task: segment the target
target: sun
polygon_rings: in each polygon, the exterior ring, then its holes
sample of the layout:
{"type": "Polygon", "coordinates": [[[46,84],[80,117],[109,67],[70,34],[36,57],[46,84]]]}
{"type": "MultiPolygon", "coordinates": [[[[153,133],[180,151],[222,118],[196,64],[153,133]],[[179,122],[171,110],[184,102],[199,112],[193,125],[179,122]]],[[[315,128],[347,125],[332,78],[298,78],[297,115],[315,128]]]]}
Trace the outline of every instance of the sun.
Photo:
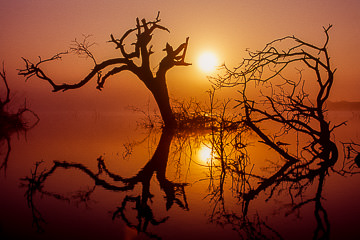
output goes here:
{"type": "Polygon", "coordinates": [[[204,72],[207,73],[213,72],[216,68],[218,65],[218,60],[215,54],[211,52],[204,52],[199,56],[198,61],[199,68],[204,72]]]}

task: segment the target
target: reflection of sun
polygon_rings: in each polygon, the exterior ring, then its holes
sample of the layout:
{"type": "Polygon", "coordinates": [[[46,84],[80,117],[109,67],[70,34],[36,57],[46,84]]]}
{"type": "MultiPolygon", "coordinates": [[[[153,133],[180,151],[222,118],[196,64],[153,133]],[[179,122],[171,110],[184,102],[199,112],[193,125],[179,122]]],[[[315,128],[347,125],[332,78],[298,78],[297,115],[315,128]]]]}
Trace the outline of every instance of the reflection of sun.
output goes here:
{"type": "Polygon", "coordinates": [[[211,159],[213,155],[212,149],[207,146],[203,145],[199,150],[198,155],[199,160],[204,163],[209,163],[209,162],[211,159]]]}
{"type": "Polygon", "coordinates": [[[198,59],[198,64],[200,68],[203,72],[208,73],[214,71],[216,67],[218,64],[218,60],[215,54],[214,54],[210,52],[205,52],[201,54],[198,59]]]}

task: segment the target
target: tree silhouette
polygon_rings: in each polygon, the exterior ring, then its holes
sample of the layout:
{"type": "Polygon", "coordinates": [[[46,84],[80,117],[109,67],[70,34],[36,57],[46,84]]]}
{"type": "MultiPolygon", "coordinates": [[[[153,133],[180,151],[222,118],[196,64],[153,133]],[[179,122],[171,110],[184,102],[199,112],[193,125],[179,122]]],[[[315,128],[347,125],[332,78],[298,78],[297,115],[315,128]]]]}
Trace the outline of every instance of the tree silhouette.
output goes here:
{"type": "Polygon", "coordinates": [[[339,154],[333,130],[346,123],[333,124],[327,119],[326,106],[334,81],[334,74],[336,70],[332,67],[328,50],[330,24],[329,28],[324,28],[325,40],[323,44],[319,46],[302,40],[294,36],[289,36],[275,40],[267,44],[262,50],[254,52],[248,51],[249,57],[244,59],[238,67],[232,70],[224,66],[225,75],[211,79],[217,87],[237,87],[240,94],[238,100],[238,109],[241,109],[242,119],[239,121],[257,135],[260,144],[265,144],[279,156],[281,160],[273,160],[263,175],[253,173],[252,169],[247,171],[239,170],[238,174],[246,180],[246,187],[239,189],[238,196],[242,200],[243,210],[243,222],[245,222],[250,202],[263,192],[267,191],[269,200],[276,192],[280,192],[286,189],[291,199],[291,211],[295,211],[307,204],[314,203],[317,226],[314,232],[313,239],[329,239],[330,227],[327,213],[322,204],[323,185],[326,177],[332,172],[343,174],[352,173],[344,171],[344,163],[339,170],[335,170],[335,164],[339,158],[339,154]],[[314,182],[317,182],[315,197],[305,198],[303,194],[314,182]],[[289,72],[294,68],[299,77],[295,77],[289,72]]]}
{"type": "Polygon", "coordinates": [[[189,38],[182,44],[175,49],[168,42],[165,48],[166,56],[162,58],[155,73],[152,70],[150,66],[150,58],[153,53],[152,46],[148,46],[152,39],[153,33],[157,30],[169,31],[166,27],[159,25],[160,20],[159,13],[154,21],[140,20],[136,18],[136,27],[128,30],[119,39],[110,34],[111,42],[115,44],[115,48],[118,49],[122,57],[109,59],[98,63],[94,56],[89,49],[93,45],[88,42],[86,36],[83,42],[74,41],[74,45],[70,49],[70,51],[59,53],[48,59],[41,59],[40,57],[38,62],[34,63],[27,59],[23,58],[26,65],[25,69],[19,70],[19,74],[28,78],[35,76],[46,81],[51,84],[54,92],[80,88],[90,81],[93,77],[97,77],[97,89],[101,90],[109,77],[124,71],[129,71],[133,73],[143,82],[153,95],[161,113],[165,126],[171,127],[177,125],[170,104],[166,80],[166,73],[175,66],[186,66],[191,64],[185,62],[185,57],[189,38]],[[62,55],[70,53],[70,52],[88,57],[92,59],[94,66],[90,73],[77,83],[73,84],[57,84],[42,70],[42,65],[50,61],[61,59],[62,55]],[[132,34],[136,34],[136,38],[135,42],[131,44],[134,48],[129,52],[125,46],[125,42],[132,34]]]}

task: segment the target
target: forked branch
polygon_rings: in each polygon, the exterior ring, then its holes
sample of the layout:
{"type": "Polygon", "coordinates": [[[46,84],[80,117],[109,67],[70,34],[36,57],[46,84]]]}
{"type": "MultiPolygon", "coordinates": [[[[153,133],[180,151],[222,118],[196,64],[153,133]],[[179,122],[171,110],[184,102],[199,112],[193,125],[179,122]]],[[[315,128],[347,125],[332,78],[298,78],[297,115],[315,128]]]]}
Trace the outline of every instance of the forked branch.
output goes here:
{"type": "MultiPolygon", "coordinates": [[[[105,60],[99,64],[90,49],[94,44],[88,41],[89,36],[84,35],[84,41],[74,40],[68,51],[62,52],[44,60],[39,57],[38,61],[34,63],[24,57],[25,69],[20,69],[18,73],[28,79],[34,76],[40,79],[47,81],[52,87],[54,92],[80,88],[89,82],[92,78],[97,77],[97,87],[100,91],[104,87],[105,81],[111,76],[124,71],[130,71],[140,78],[147,86],[154,78],[150,65],[150,55],[153,53],[152,46],[148,47],[154,31],[159,30],[169,31],[167,28],[159,24],[160,20],[159,13],[154,21],[149,21],[136,19],[136,27],[125,32],[120,39],[115,38],[113,34],[110,35],[110,41],[116,45],[116,49],[120,49],[121,57],[105,60]],[[92,70],[82,79],[78,82],[73,84],[69,83],[57,84],[43,69],[43,65],[48,62],[61,59],[65,55],[72,53],[92,59],[94,64],[92,70]],[[130,45],[134,45],[133,51],[129,52],[125,49],[125,42],[132,33],[136,33],[136,41],[130,45]],[[134,59],[139,59],[141,63],[140,66],[134,63],[134,59]],[[104,75],[102,71],[107,71],[104,75]]],[[[185,62],[185,56],[188,43],[188,37],[185,43],[181,44],[175,51],[172,46],[167,43],[165,50],[167,54],[161,62],[158,72],[164,73],[175,65],[179,65],[186,66],[191,64],[185,62]],[[179,55],[182,50],[183,54],[179,55]]]]}

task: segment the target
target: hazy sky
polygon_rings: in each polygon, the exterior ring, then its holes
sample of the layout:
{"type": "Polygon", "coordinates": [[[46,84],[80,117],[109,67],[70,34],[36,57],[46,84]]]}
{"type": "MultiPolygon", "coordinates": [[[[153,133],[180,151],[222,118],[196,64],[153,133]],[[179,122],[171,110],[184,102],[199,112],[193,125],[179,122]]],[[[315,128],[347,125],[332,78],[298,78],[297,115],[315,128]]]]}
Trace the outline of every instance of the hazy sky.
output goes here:
{"type": "MultiPolygon", "coordinates": [[[[206,50],[210,50],[217,54],[221,62],[235,66],[243,57],[245,48],[259,49],[273,39],[287,35],[295,35],[311,42],[322,43],[324,38],[322,27],[331,24],[335,25],[330,33],[330,53],[334,66],[338,68],[336,75],[336,82],[331,99],[359,101],[360,78],[358,56],[360,52],[357,47],[360,42],[360,0],[253,0],[193,1],[109,0],[0,0],[0,60],[4,61],[11,85],[20,100],[25,97],[36,108],[42,108],[54,103],[55,107],[74,109],[83,107],[96,109],[106,105],[126,105],[151,98],[148,92],[139,80],[127,73],[123,73],[109,82],[100,94],[92,84],[84,89],[62,93],[52,93],[49,84],[35,79],[25,83],[23,78],[16,75],[16,69],[23,67],[22,56],[35,60],[37,56],[49,57],[55,53],[66,49],[75,38],[81,39],[82,34],[93,34],[92,38],[97,44],[93,49],[98,59],[102,60],[113,55],[113,45],[108,42],[110,33],[120,36],[128,29],[134,27],[136,17],[151,19],[156,18],[157,11],[161,11],[162,24],[170,29],[171,33],[155,34],[154,49],[161,53],[167,41],[174,46],[183,42],[186,37],[190,37],[187,60],[195,65],[169,70],[168,83],[171,95],[175,97],[195,97],[204,93],[209,86],[204,73],[200,72],[195,63],[200,53],[206,50]]],[[[84,65],[82,59],[69,59],[70,64],[61,69],[58,82],[75,80],[87,73],[84,67],[75,68],[84,65]]]]}

